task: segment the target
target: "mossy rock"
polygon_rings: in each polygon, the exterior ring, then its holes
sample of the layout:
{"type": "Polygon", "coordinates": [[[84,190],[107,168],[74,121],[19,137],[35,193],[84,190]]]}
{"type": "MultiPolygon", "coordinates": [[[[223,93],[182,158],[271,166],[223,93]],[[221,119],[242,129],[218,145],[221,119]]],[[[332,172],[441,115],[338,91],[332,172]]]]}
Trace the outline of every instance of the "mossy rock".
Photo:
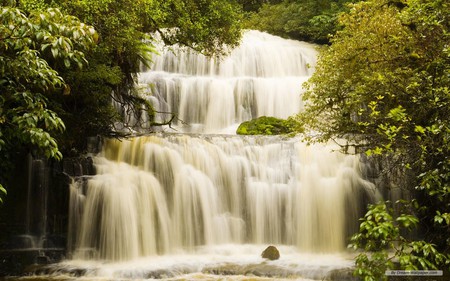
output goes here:
{"type": "Polygon", "coordinates": [[[262,252],[261,257],[263,258],[271,260],[276,260],[280,258],[280,254],[278,250],[275,246],[269,246],[262,252]]]}
{"type": "Polygon", "coordinates": [[[294,133],[297,124],[294,120],[290,119],[286,120],[273,117],[262,116],[258,118],[247,121],[241,123],[236,132],[237,134],[242,135],[277,135],[294,133]]]}

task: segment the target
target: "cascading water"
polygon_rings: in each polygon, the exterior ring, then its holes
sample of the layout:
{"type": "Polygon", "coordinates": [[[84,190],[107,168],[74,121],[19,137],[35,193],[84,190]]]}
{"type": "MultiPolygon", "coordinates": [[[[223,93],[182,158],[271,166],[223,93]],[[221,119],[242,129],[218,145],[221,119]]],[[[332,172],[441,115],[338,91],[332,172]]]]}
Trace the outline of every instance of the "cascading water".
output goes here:
{"type": "MultiPolygon", "coordinates": [[[[200,133],[234,133],[239,123],[261,116],[273,116],[281,118],[286,118],[299,112],[302,108],[302,102],[300,96],[302,83],[307,80],[313,71],[316,59],[316,51],[313,45],[297,41],[288,40],[255,31],[249,31],[244,34],[241,46],[231,52],[230,56],[220,59],[208,58],[188,50],[179,50],[175,53],[161,45],[160,56],[154,57],[154,67],[150,70],[141,73],[139,77],[140,87],[159,112],[175,113],[181,122],[175,121],[175,127],[183,132],[200,133]]],[[[159,121],[167,120],[167,114],[159,114],[159,121]]],[[[133,124],[136,120],[129,120],[128,124],[133,124]]],[[[141,120],[143,124],[147,120],[141,120]]]]}
{"type": "MultiPolygon", "coordinates": [[[[116,267],[116,274],[124,278],[134,276],[150,278],[162,270],[163,277],[199,272],[206,274],[248,274],[284,277],[291,276],[322,278],[330,269],[349,266],[351,262],[341,258],[329,260],[330,254],[341,254],[344,250],[349,236],[355,231],[362,209],[374,194],[374,185],[362,178],[360,158],[335,152],[336,147],[319,145],[306,146],[298,138],[268,137],[245,137],[232,135],[240,122],[264,115],[285,118],[302,110],[301,85],[312,73],[316,57],[314,45],[283,39],[256,31],[245,32],[242,45],[225,58],[218,61],[184,50],[169,51],[162,48],[161,55],[155,58],[154,67],[141,73],[139,77],[140,87],[158,111],[175,113],[182,122],[175,123],[176,132],[159,133],[122,141],[106,140],[102,151],[94,160],[98,174],[84,184],[76,182],[72,185],[70,245],[74,259],[119,261],[128,265],[116,267]],[[270,264],[263,262],[259,254],[267,244],[274,244],[281,248],[281,259],[270,264]],[[144,257],[149,257],[154,267],[150,270],[148,265],[135,265],[144,257]],[[248,268],[256,264],[260,265],[256,271],[248,268]],[[310,256],[324,253],[319,259],[310,256]],[[175,261],[167,266],[168,257],[175,261]]],[[[95,275],[105,274],[105,270],[96,269],[95,275]]]]}

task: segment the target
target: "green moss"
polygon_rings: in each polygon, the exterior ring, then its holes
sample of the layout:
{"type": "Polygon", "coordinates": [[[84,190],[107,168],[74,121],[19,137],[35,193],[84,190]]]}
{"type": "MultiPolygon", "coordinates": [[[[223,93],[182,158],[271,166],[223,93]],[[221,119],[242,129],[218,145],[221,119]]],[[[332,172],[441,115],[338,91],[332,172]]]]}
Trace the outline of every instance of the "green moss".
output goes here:
{"type": "Polygon", "coordinates": [[[292,119],[281,119],[273,117],[262,116],[258,118],[247,121],[241,123],[236,132],[237,134],[242,135],[271,135],[290,134],[296,132],[297,123],[292,119]]]}

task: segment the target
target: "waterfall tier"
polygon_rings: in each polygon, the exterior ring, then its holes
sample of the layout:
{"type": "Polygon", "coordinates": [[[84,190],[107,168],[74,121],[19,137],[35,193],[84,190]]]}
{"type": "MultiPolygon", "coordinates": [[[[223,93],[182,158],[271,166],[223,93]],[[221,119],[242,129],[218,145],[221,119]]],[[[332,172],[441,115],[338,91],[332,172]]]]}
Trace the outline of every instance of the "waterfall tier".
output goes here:
{"type": "MultiPolygon", "coordinates": [[[[141,94],[151,102],[157,111],[162,113],[157,115],[157,121],[162,122],[169,119],[171,113],[178,115],[173,125],[178,131],[196,133],[234,133],[238,125],[245,121],[262,116],[272,116],[280,118],[286,118],[301,111],[303,107],[301,99],[302,83],[306,81],[313,72],[317,53],[314,45],[302,42],[284,39],[257,31],[249,31],[244,34],[241,45],[224,58],[209,58],[190,50],[176,47],[167,48],[160,45],[159,50],[160,55],[154,57],[154,66],[150,69],[142,71],[139,75],[141,94]]],[[[134,124],[137,120],[129,119],[127,123],[134,124]]],[[[139,120],[145,124],[146,120],[139,120]]]]}
{"type": "Polygon", "coordinates": [[[369,197],[373,185],[361,178],[359,157],[330,152],[330,146],[307,146],[295,139],[285,139],[270,137],[197,136],[178,135],[156,135],[125,141],[107,141],[102,155],[96,158],[97,175],[89,181],[86,191],[76,184],[72,185],[74,201],[83,202],[83,213],[73,215],[82,219],[74,224],[81,230],[74,248],[86,250],[97,258],[116,260],[132,259],[143,256],[174,253],[180,250],[190,251],[199,246],[229,244],[265,244],[269,243],[293,245],[305,252],[338,252],[344,249],[349,235],[354,231],[362,208],[369,197]]]}

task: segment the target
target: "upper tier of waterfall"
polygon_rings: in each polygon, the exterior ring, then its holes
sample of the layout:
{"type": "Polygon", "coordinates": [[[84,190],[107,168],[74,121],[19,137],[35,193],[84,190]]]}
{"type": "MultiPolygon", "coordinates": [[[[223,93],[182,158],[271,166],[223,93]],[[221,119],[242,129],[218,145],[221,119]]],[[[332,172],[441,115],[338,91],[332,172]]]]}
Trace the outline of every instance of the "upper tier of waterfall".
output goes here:
{"type": "Polygon", "coordinates": [[[316,53],[315,46],[311,44],[299,41],[285,39],[258,31],[252,30],[244,33],[240,46],[232,50],[228,56],[221,58],[204,56],[185,47],[166,47],[163,45],[156,46],[160,54],[153,57],[153,67],[149,71],[143,71],[144,75],[156,72],[161,72],[168,73],[179,76],[199,76],[229,78],[240,78],[244,77],[253,78],[272,78],[308,76],[312,74],[316,60],[316,53]]]}
{"type": "MultiPolygon", "coordinates": [[[[303,104],[301,99],[302,89],[302,83],[306,81],[313,72],[317,53],[314,45],[297,41],[284,39],[257,31],[248,31],[243,36],[241,45],[230,52],[228,56],[222,58],[206,57],[191,50],[175,46],[169,47],[159,46],[159,55],[154,57],[154,63],[152,69],[143,69],[139,76],[139,86],[141,95],[149,100],[160,114],[157,114],[156,121],[161,122],[169,119],[172,113],[177,116],[173,126],[178,132],[205,133],[219,133],[234,134],[237,127],[242,122],[262,116],[272,116],[280,118],[286,118],[302,110],[303,104]]],[[[132,125],[138,121],[129,116],[127,122],[132,125]]],[[[145,124],[147,120],[139,120],[141,124],[145,124]]],[[[169,132],[174,130],[164,128],[169,132]]]]}

